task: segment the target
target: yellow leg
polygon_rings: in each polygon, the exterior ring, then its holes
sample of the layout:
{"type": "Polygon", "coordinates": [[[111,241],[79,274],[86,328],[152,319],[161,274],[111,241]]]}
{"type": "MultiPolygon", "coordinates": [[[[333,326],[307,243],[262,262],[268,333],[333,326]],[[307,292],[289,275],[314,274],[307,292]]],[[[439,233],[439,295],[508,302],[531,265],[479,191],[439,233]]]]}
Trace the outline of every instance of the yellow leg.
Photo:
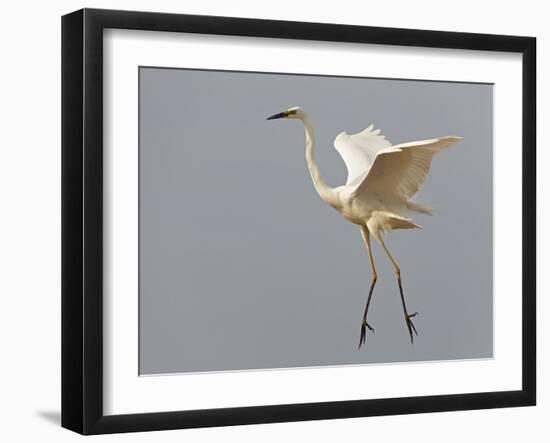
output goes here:
{"type": "Polygon", "coordinates": [[[368,253],[371,271],[371,278],[372,278],[367,300],[362,320],[359,347],[360,348],[364,343],[366,339],[366,330],[367,326],[373,333],[374,329],[367,323],[367,316],[373,292],[373,290],[377,280],[377,276],[373,259],[370,241],[370,234],[368,229],[364,225],[361,229],[362,237],[368,253]]]}
{"type": "Polygon", "coordinates": [[[380,235],[377,239],[382,247],[386,256],[392,265],[396,274],[397,279],[401,298],[404,315],[406,324],[410,335],[411,343],[413,343],[413,332],[418,335],[417,331],[411,319],[411,318],[419,314],[418,313],[408,314],[404,297],[402,284],[401,277],[401,272],[400,268],[396,262],[391,255],[384,242],[380,235]]]}

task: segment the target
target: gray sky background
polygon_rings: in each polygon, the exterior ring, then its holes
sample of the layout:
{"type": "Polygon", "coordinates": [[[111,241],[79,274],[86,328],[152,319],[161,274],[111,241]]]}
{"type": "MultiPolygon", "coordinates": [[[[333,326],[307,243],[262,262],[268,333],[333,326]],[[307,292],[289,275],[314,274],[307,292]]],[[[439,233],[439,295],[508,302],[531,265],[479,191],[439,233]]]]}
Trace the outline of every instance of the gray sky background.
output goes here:
{"type": "Polygon", "coordinates": [[[144,68],[140,68],[140,374],[147,374],[492,357],[492,114],[493,90],[491,85],[144,68]],[[385,241],[402,269],[405,296],[410,312],[420,312],[415,322],[419,335],[411,346],[403,318],[397,284],[391,268],[377,244],[373,247],[378,276],[368,320],[375,329],[361,350],[357,351],[362,313],[371,280],[368,259],[358,227],[346,221],[316,195],[307,170],[304,153],[304,130],[300,121],[265,121],[267,116],[299,104],[309,113],[316,135],[315,156],[325,180],[334,187],[345,183],[346,167],[332,145],[338,132],[356,133],[374,122],[393,144],[453,134],[464,137],[460,143],[433,158],[432,171],[415,199],[434,207],[434,216],[411,215],[423,230],[393,231],[385,241]]]}

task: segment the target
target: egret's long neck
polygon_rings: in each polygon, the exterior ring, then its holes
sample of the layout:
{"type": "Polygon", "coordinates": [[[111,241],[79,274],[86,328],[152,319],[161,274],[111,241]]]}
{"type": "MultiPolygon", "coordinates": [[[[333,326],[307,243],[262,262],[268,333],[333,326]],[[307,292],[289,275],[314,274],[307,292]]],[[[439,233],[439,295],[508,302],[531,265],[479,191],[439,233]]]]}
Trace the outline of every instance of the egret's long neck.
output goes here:
{"type": "Polygon", "coordinates": [[[318,166],[315,161],[313,156],[314,138],[313,129],[307,115],[303,115],[302,120],[305,128],[306,142],[306,159],[308,167],[315,189],[321,198],[330,205],[334,205],[336,196],[334,190],[326,184],[321,175],[318,166]]]}

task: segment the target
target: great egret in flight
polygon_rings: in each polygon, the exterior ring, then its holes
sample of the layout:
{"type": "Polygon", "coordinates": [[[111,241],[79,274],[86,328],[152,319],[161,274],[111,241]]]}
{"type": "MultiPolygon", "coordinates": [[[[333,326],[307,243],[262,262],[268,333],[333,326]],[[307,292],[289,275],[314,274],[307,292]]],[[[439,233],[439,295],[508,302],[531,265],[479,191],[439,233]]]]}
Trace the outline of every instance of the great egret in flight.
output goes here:
{"type": "Polygon", "coordinates": [[[371,125],[359,133],[350,135],[345,132],[339,133],[334,142],[334,146],[343,159],[348,171],[347,184],[334,188],[328,186],[322,178],[318,167],[313,157],[313,129],[306,113],[299,107],[293,107],[285,111],[269,116],[267,120],[284,118],[301,120],[305,127],[306,161],[316,191],[323,200],[335,209],[347,220],[360,226],[361,234],[369,256],[372,279],[361,323],[359,349],[366,339],[366,328],[374,332],[367,320],[368,311],[377,277],[371,249],[370,234],[378,241],[396,274],[406,326],[413,344],[413,332],[418,335],[411,318],[417,315],[417,311],[409,315],[403,293],[400,268],[385,245],[381,234],[396,229],[406,229],[419,228],[408,216],[409,211],[431,214],[430,208],[412,200],[429,171],[432,159],[435,154],[459,141],[460,137],[450,136],[393,145],[371,125]]]}

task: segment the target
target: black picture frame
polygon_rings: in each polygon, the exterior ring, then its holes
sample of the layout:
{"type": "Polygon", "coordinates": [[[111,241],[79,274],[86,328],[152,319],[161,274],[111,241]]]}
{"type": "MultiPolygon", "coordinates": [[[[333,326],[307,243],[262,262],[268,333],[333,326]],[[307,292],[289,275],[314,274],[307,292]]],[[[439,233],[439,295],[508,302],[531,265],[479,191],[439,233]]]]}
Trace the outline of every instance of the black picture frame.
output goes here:
{"type": "Polygon", "coordinates": [[[523,406],[536,404],[536,38],[526,37],[416,30],[174,14],[84,9],[63,16],[62,21],[62,426],[83,434],[95,434],[309,420],[523,406]],[[103,415],[103,300],[102,296],[103,242],[103,166],[103,38],[103,31],[108,28],[292,39],[507,52],[522,54],[523,77],[522,118],[523,139],[522,190],[523,201],[522,214],[522,390],[510,391],[314,403],[118,415],[103,415]]]}

